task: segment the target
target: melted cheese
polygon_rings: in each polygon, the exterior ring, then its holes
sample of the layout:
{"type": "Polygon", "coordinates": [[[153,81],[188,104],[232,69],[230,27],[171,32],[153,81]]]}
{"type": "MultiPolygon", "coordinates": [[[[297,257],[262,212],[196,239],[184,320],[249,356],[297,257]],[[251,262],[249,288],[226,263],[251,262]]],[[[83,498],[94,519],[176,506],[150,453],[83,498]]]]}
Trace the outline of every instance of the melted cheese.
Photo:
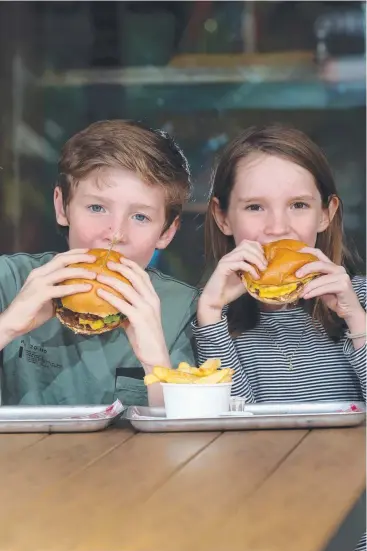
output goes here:
{"type": "Polygon", "coordinates": [[[268,286],[256,285],[256,283],[249,284],[249,290],[258,294],[260,298],[277,298],[288,295],[292,294],[297,288],[299,284],[304,285],[313,279],[316,276],[312,274],[298,283],[297,282],[289,284],[277,286],[268,286]]]}
{"type": "Polygon", "coordinates": [[[81,318],[79,318],[79,324],[82,325],[88,325],[92,328],[91,329],[97,330],[103,328],[105,324],[104,324],[103,320],[88,320],[81,318]]]}
{"type": "Polygon", "coordinates": [[[262,288],[260,285],[258,289],[259,291],[259,296],[263,298],[274,298],[290,294],[294,292],[297,288],[297,283],[293,283],[295,284],[290,284],[282,286],[270,286],[262,288]]]}

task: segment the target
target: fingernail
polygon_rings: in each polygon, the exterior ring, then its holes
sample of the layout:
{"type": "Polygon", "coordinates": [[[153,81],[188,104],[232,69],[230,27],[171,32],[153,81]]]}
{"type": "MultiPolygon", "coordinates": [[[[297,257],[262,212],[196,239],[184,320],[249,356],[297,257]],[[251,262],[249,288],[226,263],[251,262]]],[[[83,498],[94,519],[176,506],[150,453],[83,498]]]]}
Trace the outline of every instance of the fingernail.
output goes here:
{"type": "Polygon", "coordinates": [[[302,277],[303,273],[300,269],[299,272],[298,270],[295,274],[297,278],[302,277]]]}

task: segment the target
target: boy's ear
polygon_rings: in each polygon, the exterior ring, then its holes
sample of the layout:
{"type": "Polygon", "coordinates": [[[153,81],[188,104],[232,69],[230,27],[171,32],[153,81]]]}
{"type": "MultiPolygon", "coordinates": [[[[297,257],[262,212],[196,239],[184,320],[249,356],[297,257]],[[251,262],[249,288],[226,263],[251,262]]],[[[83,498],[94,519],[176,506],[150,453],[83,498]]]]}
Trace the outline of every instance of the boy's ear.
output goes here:
{"type": "Polygon", "coordinates": [[[226,215],[220,207],[219,200],[215,197],[213,197],[210,203],[208,208],[211,209],[212,214],[218,227],[223,234],[227,236],[232,236],[233,234],[231,227],[227,219],[226,215]]]}
{"type": "Polygon", "coordinates": [[[156,245],[156,249],[160,249],[162,250],[166,248],[170,243],[173,239],[179,227],[180,222],[179,217],[176,217],[169,227],[162,233],[156,245]]]}
{"type": "Polygon", "coordinates": [[[56,186],[54,192],[54,204],[56,219],[57,223],[61,226],[69,226],[69,222],[64,208],[63,201],[62,191],[60,187],[56,186]]]}
{"type": "Polygon", "coordinates": [[[332,221],[340,205],[340,199],[335,195],[333,195],[330,200],[328,205],[326,208],[322,209],[322,213],[321,218],[318,229],[318,233],[321,233],[326,230],[332,221]]]}

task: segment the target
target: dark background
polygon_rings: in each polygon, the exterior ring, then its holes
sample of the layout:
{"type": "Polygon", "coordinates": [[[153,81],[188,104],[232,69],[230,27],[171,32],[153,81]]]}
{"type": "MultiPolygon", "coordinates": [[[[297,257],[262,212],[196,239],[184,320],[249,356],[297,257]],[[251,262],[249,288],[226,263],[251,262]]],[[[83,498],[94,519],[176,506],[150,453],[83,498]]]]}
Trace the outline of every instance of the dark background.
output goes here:
{"type": "Polygon", "coordinates": [[[137,118],[154,127],[161,127],[172,133],[187,155],[192,169],[195,187],[193,201],[185,211],[182,228],[169,249],[153,260],[159,268],[191,283],[200,280],[204,264],[202,224],[212,165],[220,149],[242,129],[250,125],[277,122],[289,123],[307,132],[324,150],[330,160],[345,207],[345,228],[365,259],[365,181],[366,177],[365,58],[365,4],[360,2],[71,2],[0,2],[0,102],[1,108],[0,181],[0,254],[21,251],[65,250],[66,244],[56,233],[52,202],[52,192],[60,147],[74,133],[96,120],[112,118],[137,118]]]}

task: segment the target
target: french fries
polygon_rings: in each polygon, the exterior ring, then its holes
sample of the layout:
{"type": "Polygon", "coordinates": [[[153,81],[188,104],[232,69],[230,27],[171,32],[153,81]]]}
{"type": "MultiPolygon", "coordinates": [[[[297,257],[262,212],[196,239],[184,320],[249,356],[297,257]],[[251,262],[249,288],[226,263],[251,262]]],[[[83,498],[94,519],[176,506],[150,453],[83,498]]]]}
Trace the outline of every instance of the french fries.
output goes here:
{"type": "Polygon", "coordinates": [[[215,372],[220,368],[221,362],[219,359],[210,359],[205,362],[199,367],[193,367],[185,362],[181,362],[178,367],[177,371],[189,373],[198,377],[205,377],[215,372]]]}
{"type": "Polygon", "coordinates": [[[147,386],[156,382],[186,384],[208,384],[227,383],[232,381],[232,376],[235,370],[228,368],[220,369],[221,363],[220,359],[209,359],[198,367],[192,366],[185,362],[181,362],[177,369],[173,369],[159,366],[154,367],[152,372],[144,377],[144,382],[147,386]]]}

